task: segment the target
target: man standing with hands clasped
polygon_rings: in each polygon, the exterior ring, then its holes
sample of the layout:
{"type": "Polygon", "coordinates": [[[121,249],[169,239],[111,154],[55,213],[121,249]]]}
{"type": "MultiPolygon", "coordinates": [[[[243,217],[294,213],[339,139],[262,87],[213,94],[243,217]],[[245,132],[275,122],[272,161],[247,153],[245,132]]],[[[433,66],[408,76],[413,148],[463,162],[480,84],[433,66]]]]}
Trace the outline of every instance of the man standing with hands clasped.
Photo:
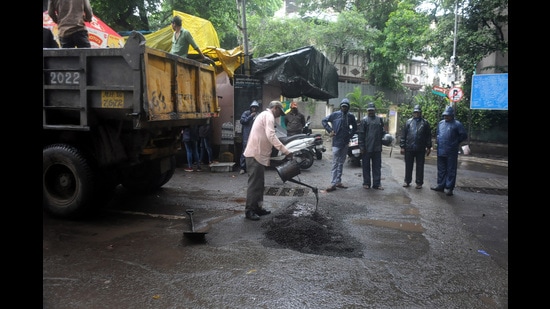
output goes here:
{"type": "Polygon", "coordinates": [[[293,155],[281,142],[276,135],[275,128],[275,119],[284,114],[282,102],[278,101],[271,101],[267,109],[258,114],[255,119],[251,129],[244,155],[246,159],[246,166],[248,174],[248,183],[245,209],[246,213],[245,217],[250,220],[259,220],[261,215],[267,215],[272,212],[263,208],[263,198],[265,186],[265,180],[264,175],[266,166],[269,166],[272,147],[274,147],[285,154],[287,159],[292,159],[293,155]]]}
{"type": "Polygon", "coordinates": [[[403,187],[409,187],[412,180],[412,174],[415,160],[416,161],[415,186],[416,189],[421,189],[423,184],[424,176],[424,172],[425,156],[429,156],[432,145],[430,124],[422,116],[421,106],[415,105],[413,112],[413,117],[407,120],[402,130],[400,142],[400,153],[404,155],[405,167],[405,175],[403,187]]]}
{"type": "Polygon", "coordinates": [[[445,192],[447,196],[452,196],[456,181],[459,145],[463,141],[467,139],[467,133],[462,123],[454,119],[454,109],[449,105],[442,114],[444,119],[439,122],[437,128],[437,135],[436,139],[437,145],[437,185],[430,188],[436,191],[445,192]]]}
{"type": "Polygon", "coordinates": [[[361,121],[357,132],[358,136],[358,142],[362,156],[363,188],[367,189],[371,189],[371,170],[372,172],[372,189],[385,190],[381,185],[382,144],[382,137],[386,134],[382,118],[376,115],[375,103],[370,102],[367,106],[367,115],[361,121]]]}

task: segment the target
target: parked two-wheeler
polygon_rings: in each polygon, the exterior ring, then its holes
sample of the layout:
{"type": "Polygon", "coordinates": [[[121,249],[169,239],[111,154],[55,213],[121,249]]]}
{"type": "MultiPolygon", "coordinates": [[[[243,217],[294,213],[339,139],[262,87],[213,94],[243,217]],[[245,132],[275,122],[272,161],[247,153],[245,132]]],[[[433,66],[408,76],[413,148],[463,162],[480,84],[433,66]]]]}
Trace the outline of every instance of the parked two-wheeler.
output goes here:
{"type": "MultiPolygon", "coordinates": [[[[279,137],[279,139],[291,153],[293,153],[294,160],[296,160],[300,165],[300,169],[306,169],[312,166],[314,161],[315,145],[315,138],[310,135],[304,134],[296,134],[296,135],[285,137],[279,137]]],[[[270,160],[271,160],[270,165],[273,166],[278,166],[288,161],[285,154],[273,147],[270,160]]]]}
{"type": "Polygon", "coordinates": [[[348,155],[350,163],[355,166],[360,167],[361,165],[361,155],[358,140],[358,134],[354,134],[350,140],[348,144],[348,155]]]}
{"type": "MultiPolygon", "coordinates": [[[[315,138],[314,144],[314,149],[312,149],[314,152],[315,157],[318,161],[322,159],[322,153],[326,151],[326,149],[324,145],[323,144],[322,134],[318,133],[317,133],[312,136],[315,138]]],[[[312,134],[312,130],[310,127],[311,122],[310,120],[310,116],[308,116],[306,120],[306,123],[302,131],[303,134],[310,135],[312,134]]]]}
{"type": "MultiPolygon", "coordinates": [[[[361,165],[361,155],[358,140],[358,134],[354,134],[350,141],[348,145],[348,156],[350,161],[352,165],[360,167],[361,165]]],[[[383,136],[382,141],[382,145],[385,146],[389,146],[391,147],[395,139],[392,135],[387,133],[383,136]]],[[[390,151],[390,155],[391,157],[391,152],[392,148],[390,151]]]]}

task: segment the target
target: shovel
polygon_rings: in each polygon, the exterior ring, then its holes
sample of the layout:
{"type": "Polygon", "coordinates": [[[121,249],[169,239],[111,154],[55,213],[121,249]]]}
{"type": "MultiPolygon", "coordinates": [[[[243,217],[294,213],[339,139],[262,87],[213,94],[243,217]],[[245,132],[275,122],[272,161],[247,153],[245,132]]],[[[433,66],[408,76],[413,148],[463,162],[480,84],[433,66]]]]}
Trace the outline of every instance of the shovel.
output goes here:
{"type": "Polygon", "coordinates": [[[204,237],[207,232],[199,232],[195,231],[194,226],[193,216],[194,210],[192,209],[187,209],[186,212],[188,215],[190,219],[190,227],[191,231],[185,232],[184,233],[185,236],[190,239],[195,240],[204,240],[204,237]]]}

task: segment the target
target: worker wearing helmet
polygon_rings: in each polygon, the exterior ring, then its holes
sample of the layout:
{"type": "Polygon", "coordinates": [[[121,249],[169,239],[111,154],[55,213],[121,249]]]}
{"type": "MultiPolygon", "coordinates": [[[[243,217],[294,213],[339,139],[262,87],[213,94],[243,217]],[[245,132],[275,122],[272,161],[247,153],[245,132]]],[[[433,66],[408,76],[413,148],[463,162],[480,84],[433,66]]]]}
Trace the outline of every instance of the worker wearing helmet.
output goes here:
{"type": "Polygon", "coordinates": [[[376,115],[376,111],[375,104],[372,102],[367,105],[367,115],[361,121],[358,127],[358,142],[362,157],[362,166],[363,188],[368,189],[372,188],[379,190],[385,190],[381,185],[382,146],[382,142],[383,138],[386,133],[384,127],[383,119],[376,115]]]}
{"type": "Polygon", "coordinates": [[[246,174],[246,158],[244,157],[244,153],[253,123],[260,109],[260,104],[255,100],[249,105],[249,109],[243,112],[240,119],[240,122],[242,126],[242,152],[240,158],[240,174],[246,174]]]}
{"type": "Polygon", "coordinates": [[[332,152],[333,156],[331,174],[331,185],[325,190],[328,192],[334,191],[337,187],[342,188],[347,188],[342,183],[343,165],[347,156],[349,142],[357,130],[357,124],[355,116],[349,112],[350,103],[348,99],[344,98],[340,104],[340,110],[336,111],[322,119],[322,124],[326,131],[332,138],[332,152]]]}
{"type": "Polygon", "coordinates": [[[424,171],[425,157],[430,155],[432,144],[431,128],[428,121],[422,117],[422,111],[420,105],[416,105],[413,110],[413,117],[408,119],[402,129],[400,141],[400,153],[404,155],[405,167],[405,174],[403,187],[409,187],[412,180],[412,174],[415,162],[416,162],[415,184],[416,184],[415,189],[421,189],[424,181],[424,171]]]}
{"type": "Polygon", "coordinates": [[[454,109],[449,105],[441,115],[445,118],[439,122],[437,128],[437,135],[436,139],[437,147],[437,185],[430,188],[436,191],[445,192],[447,196],[452,196],[456,181],[459,146],[467,137],[467,133],[462,123],[454,118],[454,109]]]}

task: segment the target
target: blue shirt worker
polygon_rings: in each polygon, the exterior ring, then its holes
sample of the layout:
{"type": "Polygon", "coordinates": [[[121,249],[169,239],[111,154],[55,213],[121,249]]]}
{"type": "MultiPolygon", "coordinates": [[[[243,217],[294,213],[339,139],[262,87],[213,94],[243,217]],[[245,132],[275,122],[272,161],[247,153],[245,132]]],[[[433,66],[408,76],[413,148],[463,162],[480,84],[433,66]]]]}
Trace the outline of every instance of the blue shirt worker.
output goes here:
{"type": "Polygon", "coordinates": [[[435,191],[444,192],[448,196],[452,196],[456,181],[457,172],[459,147],[460,143],[467,139],[467,133],[462,123],[454,118],[454,109],[449,105],[442,114],[444,119],[439,122],[437,128],[437,135],[436,139],[437,147],[437,185],[430,188],[435,191]]]}
{"type": "Polygon", "coordinates": [[[246,173],[246,159],[244,155],[245,148],[246,148],[251,129],[255,119],[259,111],[260,107],[259,103],[255,99],[250,105],[249,110],[244,111],[241,116],[240,121],[242,128],[242,152],[240,158],[240,173],[241,175],[246,173]]]}
{"type": "Polygon", "coordinates": [[[404,155],[405,167],[405,175],[403,187],[409,187],[412,180],[412,174],[415,162],[416,160],[415,187],[417,189],[421,189],[423,184],[424,176],[425,157],[430,155],[432,144],[431,128],[428,121],[422,117],[422,111],[420,106],[416,105],[413,110],[413,116],[407,120],[402,130],[400,142],[400,153],[404,155]]]}
{"type": "Polygon", "coordinates": [[[342,183],[343,166],[347,156],[349,142],[351,138],[357,130],[357,124],[355,116],[349,112],[350,103],[348,99],[344,98],[340,104],[340,110],[336,111],[322,119],[322,124],[326,131],[332,138],[332,153],[333,155],[331,173],[331,185],[325,190],[328,192],[334,191],[337,187],[342,188],[347,188],[342,183]]]}

